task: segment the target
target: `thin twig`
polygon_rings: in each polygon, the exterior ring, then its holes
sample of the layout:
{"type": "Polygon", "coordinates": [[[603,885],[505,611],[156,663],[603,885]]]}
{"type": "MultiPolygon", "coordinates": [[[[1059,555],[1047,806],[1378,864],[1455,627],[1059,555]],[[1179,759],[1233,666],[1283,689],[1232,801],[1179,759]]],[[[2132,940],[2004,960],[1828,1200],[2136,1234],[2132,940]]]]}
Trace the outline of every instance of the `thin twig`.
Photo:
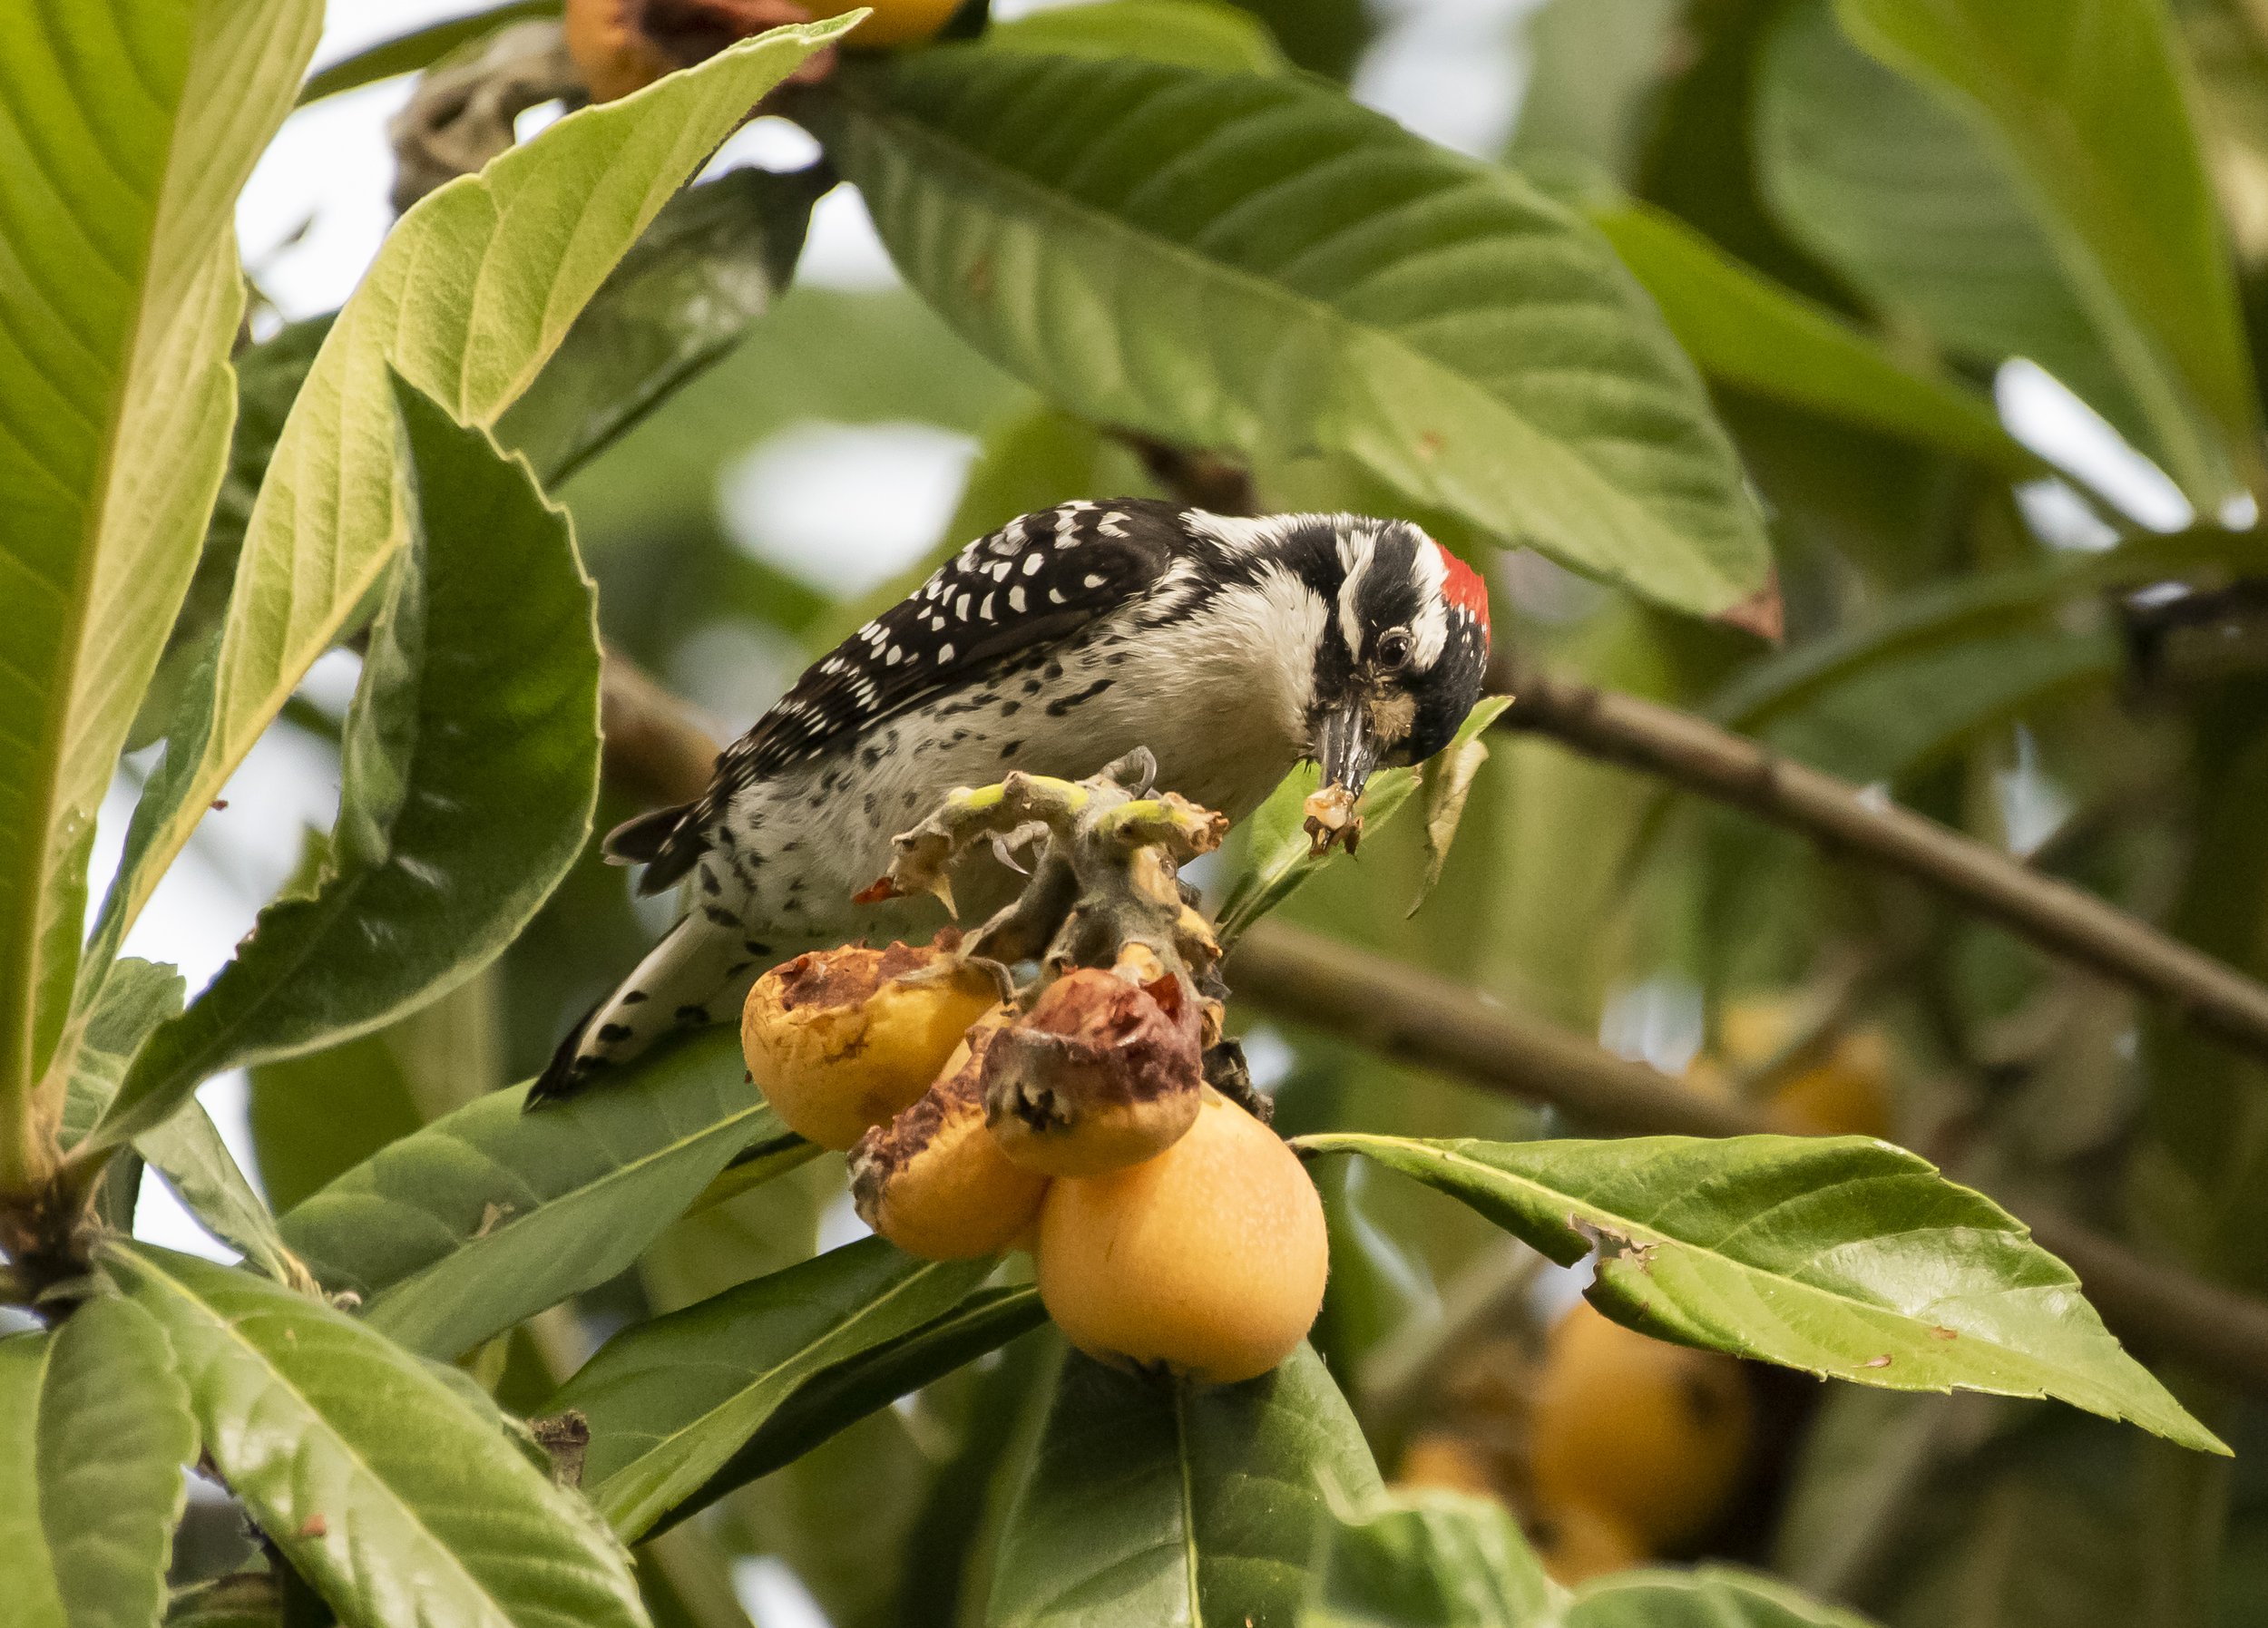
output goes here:
{"type": "MultiPolygon", "coordinates": [[[[1237,998],[1406,1063],[1442,1073],[1501,1094],[1562,1108],[1591,1126],[1618,1132],[1718,1136],[1787,1129],[1745,1105],[1701,1095],[1562,1029],[1488,1004],[1473,992],[1434,975],[1272,921],[1262,921],[1242,938],[1226,962],[1225,976],[1237,998]]],[[[2106,1321],[2126,1340],[2253,1394],[2268,1395],[2268,1305],[2147,1258],[2048,1206],[2026,1202],[2007,1206],[2028,1224],[2039,1243],[2071,1266],[2106,1321]]]]}
{"type": "Polygon", "coordinates": [[[708,789],[719,749],[707,723],[697,709],[675,696],[611,646],[604,650],[601,690],[604,775],[626,795],[641,804],[658,806],[691,802],[708,789]]]}
{"type": "Polygon", "coordinates": [[[1499,726],[1546,736],[1591,756],[1646,772],[1819,841],[1833,851],[1902,873],[2047,950],[2111,980],[2162,999],[2194,1027],[2240,1050],[2268,1059],[2268,986],[2165,933],[2078,887],[2038,872],[1997,849],[1689,714],[1643,699],[1525,670],[1509,684],[1517,697],[1499,726]]]}

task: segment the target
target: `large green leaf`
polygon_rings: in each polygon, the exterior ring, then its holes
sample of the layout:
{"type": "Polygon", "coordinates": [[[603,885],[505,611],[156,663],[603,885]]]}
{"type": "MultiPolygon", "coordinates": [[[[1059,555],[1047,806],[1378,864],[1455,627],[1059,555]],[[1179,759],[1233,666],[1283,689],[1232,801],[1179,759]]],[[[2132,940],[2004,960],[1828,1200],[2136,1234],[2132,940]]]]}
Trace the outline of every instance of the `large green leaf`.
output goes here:
{"type": "Polygon", "coordinates": [[[2140,447],[2156,450],[2150,425],[2113,363],[2008,158],[1941,98],[1858,49],[1837,25],[1831,0],[1801,0],[1785,9],[1759,54],[1754,137],[1758,180],[1784,228],[1859,290],[1895,328],[1917,328],[1954,354],[1995,366],[2012,355],[2031,358],[2069,386],[2140,447]]]}
{"type": "Polygon", "coordinates": [[[197,1453],[197,1435],[185,1389],[161,1331],[146,1313],[121,1300],[104,1299],[84,1305],[58,1329],[0,1338],[0,1583],[12,1628],[152,1628],[164,1606],[172,1529],[185,1501],[184,1467],[197,1453]]]}
{"type": "Polygon", "coordinates": [[[269,1538],[353,1627],[446,1622],[503,1628],[643,1628],[645,1619],[628,1560],[575,1495],[555,1485],[507,1432],[503,1417],[380,1334],[327,1305],[233,1269],[144,1245],[113,1244],[100,1253],[103,1264],[165,1329],[187,1381],[207,1455],[269,1538]]]}
{"type": "Polygon", "coordinates": [[[1442,1492],[1405,1495],[1357,1518],[1343,1517],[1330,1527],[1327,1554],[1299,1620],[1303,1628],[1561,1628],[1568,1604],[1566,1594],[1551,1581],[1504,1505],[1498,1500],[1442,1492]]]}
{"type": "Polygon", "coordinates": [[[1691,367],[1597,234],[1510,173],[1454,157],[1310,81],[1217,73],[1128,59],[1097,61],[962,47],[912,54],[873,72],[846,76],[807,110],[839,168],[863,189],[881,234],[908,280],[976,346],[1072,412],[1179,443],[1265,457],[1318,451],[1341,454],[1406,496],[1683,609],[1714,612],[1754,591],[1767,567],[1761,527],[1691,367]]]}
{"type": "Polygon", "coordinates": [[[2169,472],[2200,506],[2214,508],[2237,482],[2260,474],[2260,420],[2232,271],[2161,0],[1838,0],[1840,15],[1861,44],[1942,89],[2007,146],[2034,195],[2046,201],[2048,234],[2079,297],[2155,432],[2169,472]]]}
{"type": "Polygon", "coordinates": [[[1208,1388],[1169,1378],[1123,1373],[1075,1353],[1065,1361],[1027,1480],[1012,1508],[993,1575],[989,1621],[1002,1628],[1075,1624],[1081,1628],[1275,1628],[1295,1622],[1332,1501],[1360,1506],[1380,1493],[1377,1471],[1347,1405],[1313,1350],[1304,1345],[1272,1373],[1237,1385],[1208,1388]]]}
{"type": "Polygon", "coordinates": [[[711,1480],[799,1386],[830,1366],[911,1332],[948,1311],[991,1272],[991,1261],[940,1263],[916,1261],[878,1239],[867,1239],[745,1284],[678,1312],[636,1326],[608,1342],[552,1399],[551,1410],[578,1410],[591,1428],[583,1483],[601,1513],[624,1538],[634,1541],[711,1480]]]}
{"type": "Polygon", "coordinates": [[[375,1028],[476,972],[520,931],[582,849],[597,793],[599,658],[591,590],[576,560],[565,514],[546,504],[523,467],[503,460],[483,431],[458,427],[441,408],[401,383],[402,455],[414,494],[405,517],[408,549],[367,648],[343,749],[340,811],[325,863],[309,892],[269,904],[236,955],[181,1016],[163,1025],[142,1048],[93,1138],[113,1143],[163,1121],[202,1079],[224,1068],[297,1052],[375,1028]]]}
{"type": "Polygon", "coordinates": [[[2038,474],[2043,467],[2006,433],[1988,404],[1963,387],[1912,372],[1839,317],[1734,260],[1675,217],[1637,203],[1592,211],[1591,219],[1658,304],[1677,337],[1709,379],[1923,445],[1968,456],[2011,474],[2038,474]]]}
{"type": "MultiPolygon", "coordinates": [[[[1247,821],[1246,843],[1250,868],[1236,882],[1217,915],[1221,944],[1230,945],[1256,921],[1283,902],[1331,862],[1332,854],[1315,855],[1304,827],[1304,800],[1318,783],[1315,770],[1295,770],[1247,821]]],[[[1359,804],[1365,840],[1392,821],[1425,782],[1427,771],[1422,767],[1383,769],[1371,776],[1359,804]]],[[[1438,760],[1452,764],[1475,743],[1511,703],[1510,697],[1487,697],[1477,703],[1438,760]]]]}
{"type": "Polygon", "coordinates": [[[735,1038],[721,1031],[696,1037],[566,1102],[526,1114],[522,1089],[490,1094],[392,1144],[284,1215],[282,1235],[330,1288],[361,1293],[368,1323],[412,1349],[448,1359],[541,1309],[622,1272],[739,1152],[786,1134],[746,1080],[735,1038]]]}
{"type": "Polygon", "coordinates": [[[547,365],[496,425],[500,442],[528,458],[547,489],[554,489],[683,385],[730,351],[790,279],[803,246],[812,206],[836,181],[823,167],[796,172],[740,169],[673,198],[591,298],[547,365]]]}
{"type": "Polygon", "coordinates": [[[392,369],[464,424],[490,428],[534,378],[608,273],[673,192],[766,92],[847,24],[839,19],[773,31],[619,101],[568,114],[527,143],[423,199],[396,226],[327,336],[276,447],[247,532],[210,695],[195,696],[171,736],[167,765],[137,810],[121,871],[98,927],[98,951],[110,951],[221,785],[409,538],[410,502],[400,479],[392,369]]]}
{"type": "Polygon", "coordinates": [[[1884,1389],[2053,1397],[2204,1451],[2227,1450],[2105,1331],[2068,1268],[2030,1241],[2027,1229],[1984,1196],[1947,1181],[1920,1156],[1871,1138],[1755,1136],[1710,1140],[1672,1136],[1514,1144],[1321,1133],[1294,1143],[1304,1154],[1358,1153],[1454,1196],[1562,1264],[1600,1251],[1592,1298],[1604,1311],[1648,1333],[1884,1389]]]}
{"type": "Polygon", "coordinates": [[[227,357],[243,305],[231,217],[236,192],[284,112],[322,24],[318,0],[210,0],[154,7],[109,0],[30,0],[0,10],[0,490],[8,493],[8,522],[0,532],[0,1187],[20,1180],[28,1153],[32,1091],[64,1027],[83,933],[86,866],[96,812],[187,584],[225,459],[233,385],[227,357]]]}
{"type": "Polygon", "coordinates": [[[1810,1598],[1768,1576],[1717,1565],[1705,1565],[1690,1572],[1647,1571],[1617,1574],[1593,1581],[1577,1591],[1565,1620],[1568,1628],[1868,1628],[1862,1618],[1810,1598]]]}
{"type": "Polygon", "coordinates": [[[856,1421],[1041,1325],[1047,1319],[1035,1287],[979,1289],[947,1311],[910,1331],[826,1368],[797,1386],[733,1456],[697,1489],[654,1524],[654,1533],[665,1530],[729,1493],[803,1457],[856,1421]]]}

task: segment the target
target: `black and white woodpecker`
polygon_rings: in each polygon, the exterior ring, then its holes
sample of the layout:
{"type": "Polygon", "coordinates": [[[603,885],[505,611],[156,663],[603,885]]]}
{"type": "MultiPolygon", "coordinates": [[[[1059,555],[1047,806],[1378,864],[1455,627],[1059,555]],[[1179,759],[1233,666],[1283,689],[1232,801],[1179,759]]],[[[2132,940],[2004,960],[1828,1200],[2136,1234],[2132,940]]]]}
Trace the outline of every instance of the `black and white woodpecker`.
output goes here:
{"type": "MultiPolygon", "coordinates": [[[[1152,500],[1079,501],[1022,516],[959,551],[919,589],[843,641],[721,756],[703,797],[629,821],[606,839],[610,859],[646,866],[640,891],[650,894],[690,878],[688,913],[561,1047],[529,1102],[567,1096],[672,1029],[730,1019],[761,969],[800,947],[929,930],[934,902],[853,902],[888,866],[893,834],[919,822],[953,788],[992,784],[1012,769],[1080,779],[1140,746],[1155,756],[1158,785],[1237,820],[1252,811],[1302,757],[1319,761],[1325,784],[1358,793],[1374,767],[1418,763],[1448,743],[1481,692],[1490,644],[1486,589],[1477,573],[1413,523],[1344,513],[1233,518],[1152,500]]],[[[955,877],[960,897],[983,896],[955,877]]]]}

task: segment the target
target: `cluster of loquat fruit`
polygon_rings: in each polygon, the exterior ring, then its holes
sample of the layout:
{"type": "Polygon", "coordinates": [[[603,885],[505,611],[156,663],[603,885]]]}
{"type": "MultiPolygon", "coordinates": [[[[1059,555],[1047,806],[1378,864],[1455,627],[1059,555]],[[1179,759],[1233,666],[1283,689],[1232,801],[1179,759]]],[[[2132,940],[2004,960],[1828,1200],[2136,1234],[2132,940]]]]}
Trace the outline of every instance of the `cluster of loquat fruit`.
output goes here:
{"type": "Polygon", "coordinates": [[[1181,898],[1173,865],[1218,841],[1218,818],[1170,796],[1131,795],[1115,782],[1067,783],[1014,775],[1001,787],[966,794],[901,842],[893,885],[934,886],[951,859],[975,839],[1004,829],[1048,827],[1051,845],[1028,893],[966,942],[947,932],[927,946],[849,947],[807,953],[765,974],[744,1006],[741,1038],[750,1074],[783,1122],[812,1142],[849,1153],[853,1197],[865,1222],[909,1253],[945,1261],[1029,1249],[1043,1304],[1071,1343],[1102,1360],[1227,1383],[1266,1373],[1297,1348],[1320,1310],[1329,1257],[1322,1203],[1299,1158],[1258,1117],[1205,1081],[1204,1055],[1220,1038],[1221,1005],[1197,988],[1219,954],[1208,924],[1181,898]],[[1010,962],[1039,969],[1018,990],[1010,962]]]}

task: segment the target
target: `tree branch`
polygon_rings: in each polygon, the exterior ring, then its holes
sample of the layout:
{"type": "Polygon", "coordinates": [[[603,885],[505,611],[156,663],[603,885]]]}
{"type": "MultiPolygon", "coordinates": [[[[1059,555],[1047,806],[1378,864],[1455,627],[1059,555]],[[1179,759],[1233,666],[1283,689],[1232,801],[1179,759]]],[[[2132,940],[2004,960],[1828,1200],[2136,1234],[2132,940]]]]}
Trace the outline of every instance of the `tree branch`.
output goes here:
{"type": "MultiPolygon", "coordinates": [[[[1626,1133],[1722,1136],[1784,1129],[1753,1108],[1689,1091],[1646,1065],[1625,1059],[1564,1030],[1485,1003],[1474,993],[1437,976],[1266,920],[1253,927],[1230,952],[1223,970],[1235,997],[1404,1063],[1442,1073],[1501,1095],[1559,1107],[1594,1126],[1626,1133]]],[[[2268,1304],[2206,1282],[2166,1262],[2151,1260],[2048,1205],[2006,1205],[2029,1225],[2038,1243],[2070,1265],[2107,1322],[2127,1341],[2253,1394],[2268,1396],[2268,1304]]]]}
{"type": "Polygon", "coordinates": [[[642,804],[660,806],[694,801],[708,788],[720,748],[699,710],[663,688],[657,681],[610,646],[603,650],[601,693],[603,774],[621,793],[642,804]]]}
{"type": "Polygon", "coordinates": [[[2268,1059],[2268,986],[2183,943],[2078,887],[2044,875],[1989,846],[1680,710],[1536,672],[1520,672],[1507,685],[1517,696],[1501,726],[1547,736],[1591,756],[1647,772],[1922,883],[2053,954],[2168,1002],[2185,1021],[2239,1049],[2268,1059]]]}

